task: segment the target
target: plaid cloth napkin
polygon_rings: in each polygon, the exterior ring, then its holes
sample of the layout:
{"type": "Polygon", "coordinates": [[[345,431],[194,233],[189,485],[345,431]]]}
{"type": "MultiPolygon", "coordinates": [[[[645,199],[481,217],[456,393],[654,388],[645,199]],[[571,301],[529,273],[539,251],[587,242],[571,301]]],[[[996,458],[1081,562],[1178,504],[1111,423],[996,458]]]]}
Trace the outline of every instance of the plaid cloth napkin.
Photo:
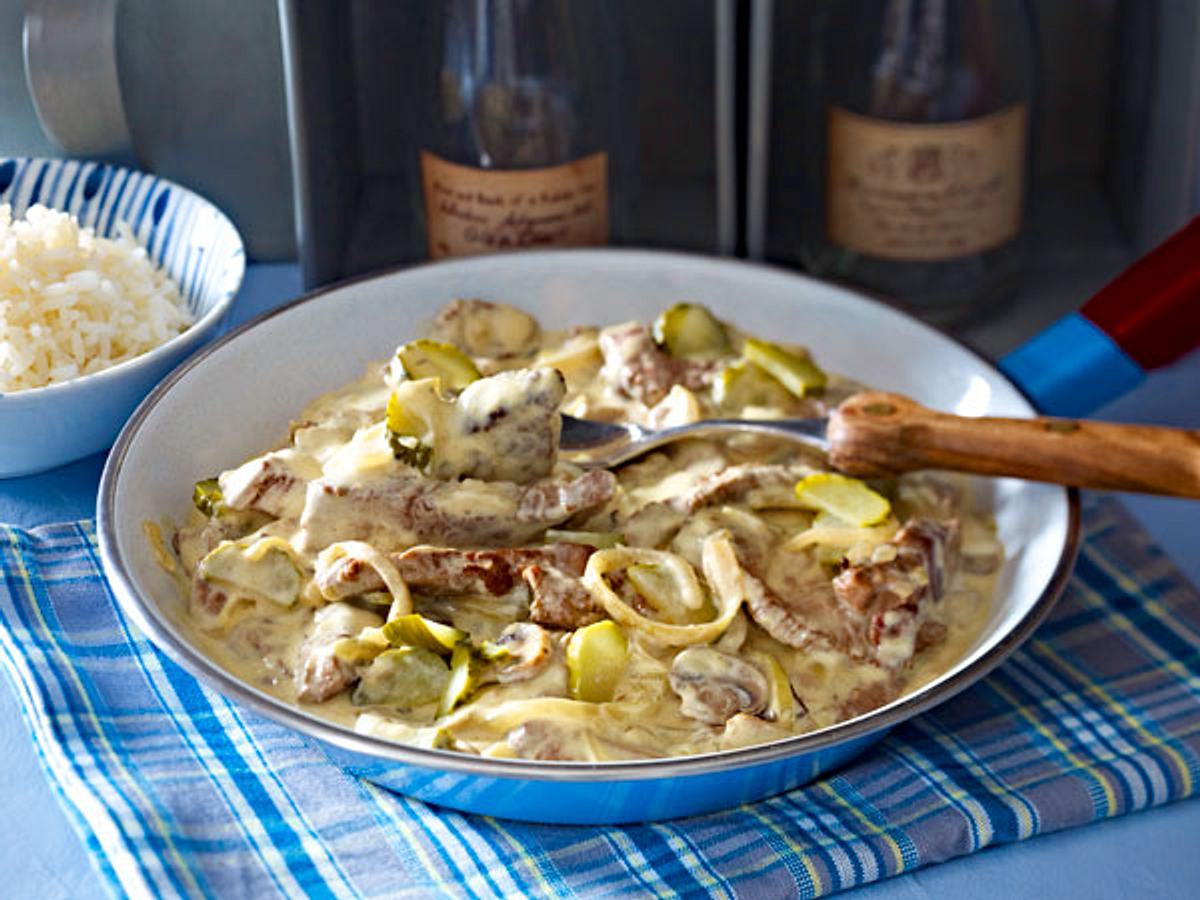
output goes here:
{"type": "Polygon", "coordinates": [[[745,896],[822,895],[998,844],[1151,807],[1192,795],[1200,778],[1200,598],[1114,502],[1088,503],[1083,550],[1075,577],[1047,624],[997,672],[957,698],[897,729],[865,757],[819,783],[754,805],[692,819],[629,827],[533,826],[441,811],[347,776],[304,739],[221,699],[162,656],[117,613],[100,573],[91,523],[55,525],[27,532],[0,526],[0,646],[46,770],[103,878],[116,895],[484,896],[628,894],[745,896]]]}

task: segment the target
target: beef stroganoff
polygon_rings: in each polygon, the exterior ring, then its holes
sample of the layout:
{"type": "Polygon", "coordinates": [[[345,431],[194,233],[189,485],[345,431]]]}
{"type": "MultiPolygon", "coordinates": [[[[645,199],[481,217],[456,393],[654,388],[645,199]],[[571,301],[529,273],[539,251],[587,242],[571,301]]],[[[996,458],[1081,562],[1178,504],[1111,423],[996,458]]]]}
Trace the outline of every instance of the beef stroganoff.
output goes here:
{"type": "Polygon", "coordinates": [[[697,304],[676,303],[653,322],[549,332],[519,308],[461,299],[441,311],[428,338],[407,343],[360,380],[317,399],[298,416],[281,446],[194,486],[194,510],[161,553],[188,593],[188,625],[203,650],[244,681],[321,717],[398,742],[498,757],[594,761],[689,755],[759,744],[820,729],[884,705],[949,670],[983,628],[1003,552],[966,479],[927,473],[868,483],[830,472],[820,452],[758,434],[684,441],[616,469],[585,471],[559,457],[560,414],[662,427],[713,417],[803,417],[824,415],[858,386],[821,370],[806,350],[746,335],[697,304]]]}

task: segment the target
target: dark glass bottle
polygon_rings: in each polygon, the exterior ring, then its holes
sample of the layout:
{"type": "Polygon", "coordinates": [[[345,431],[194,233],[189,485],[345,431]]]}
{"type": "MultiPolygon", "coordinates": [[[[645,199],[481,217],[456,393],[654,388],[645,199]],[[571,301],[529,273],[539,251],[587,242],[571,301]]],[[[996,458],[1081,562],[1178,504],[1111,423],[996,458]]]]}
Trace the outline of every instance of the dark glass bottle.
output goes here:
{"type": "Polygon", "coordinates": [[[432,258],[534,248],[607,244],[623,155],[616,124],[621,83],[617,69],[621,62],[606,4],[547,0],[446,0],[434,23],[442,51],[435,84],[428,87],[431,100],[427,136],[420,152],[421,183],[429,253],[432,258]]]}
{"type": "Polygon", "coordinates": [[[988,312],[1017,288],[1021,269],[1035,68],[1032,20],[1024,0],[840,0],[824,5],[816,22],[812,90],[807,104],[812,150],[800,258],[813,273],[854,283],[893,298],[930,320],[947,323],[988,312]]]}

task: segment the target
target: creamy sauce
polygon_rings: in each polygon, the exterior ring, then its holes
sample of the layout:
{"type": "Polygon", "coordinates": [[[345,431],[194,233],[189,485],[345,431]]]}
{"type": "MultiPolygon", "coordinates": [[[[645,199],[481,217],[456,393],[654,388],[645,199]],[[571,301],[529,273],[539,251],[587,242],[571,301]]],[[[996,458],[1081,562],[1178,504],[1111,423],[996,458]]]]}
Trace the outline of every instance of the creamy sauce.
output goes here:
{"type": "Polygon", "coordinates": [[[824,467],[811,450],[759,437],[682,442],[622,468],[606,481],[557,459],[558,412],[663,426],[714,416],[817,415],[856,389],[834,375],[816,395],[796,398],[767,378],[732,406],[724,369],[741,361],[742,334],[727,326],[728,345],[700,360],[671,359],[635,327],[548,333],[518,309],[460,300],[439,319],[439,335],[471,354],[482,376],[454,396],[434,381],[408,379],[393,361],[307,406],[285,444],[219,476],[220,508],[193,515],[173,537],[174,556],[153,542],[190,597],[188,623],[197,644],[231,673],[265,692],[340,724],[393,739],[491,756],[601,760],[685,755],[761,743],[822,728],[898,699],[943,674],[968,652],[984,627],[1002,551],[965,480],[921,475],[869,486],[892,501],[890,515],[868,525],[838,519],[796,496],[795,483],[824,467]],[[591,622],[616,620],[625,654],[580,658],[578,648],[591,622]],[[425,455],[397,452],[385,419],[393,395],[409,417],[408,433],[425,455]],[[612,670],[607,697],[586,699],[576,685],[582,658],[612,670]],[[388,632],[408,612],[434,624],[409,631],[388,632]],[[483,559],[461,552],[490,549],[500,555],[483,559]],[[619,540],[633,551],[596,549],[619,540]],[[429,635],[448,625],[444,644],[429,635]]]}

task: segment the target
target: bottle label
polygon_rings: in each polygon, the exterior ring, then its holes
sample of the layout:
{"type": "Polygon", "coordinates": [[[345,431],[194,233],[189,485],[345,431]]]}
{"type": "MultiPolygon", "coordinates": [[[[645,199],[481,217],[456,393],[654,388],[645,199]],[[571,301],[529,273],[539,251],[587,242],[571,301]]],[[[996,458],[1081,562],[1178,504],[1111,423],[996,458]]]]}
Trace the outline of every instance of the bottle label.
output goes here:
{"type": "Polygon", "coordinates": [[[1016,237],[1020,228],[1023,202],[1027,112],[1025,104],[1016,104],[991,115],[955,123],[913,124],[867,118],[836,107],[830,108],[828,136],[827,234],[832,243],[872,256],[901,261],[939,261],[973,254],[1002,245],[1016,237]]]}
{"type": "Polygon", "coordinates": [[[609,242],[609,219],[607,185],[607,153],[599,152],[559,166],[524,170],[490,170],[458,165],[422,150],[421,165],[430,258],[434,259],[520,249],[597,245],[609,242]]]}

